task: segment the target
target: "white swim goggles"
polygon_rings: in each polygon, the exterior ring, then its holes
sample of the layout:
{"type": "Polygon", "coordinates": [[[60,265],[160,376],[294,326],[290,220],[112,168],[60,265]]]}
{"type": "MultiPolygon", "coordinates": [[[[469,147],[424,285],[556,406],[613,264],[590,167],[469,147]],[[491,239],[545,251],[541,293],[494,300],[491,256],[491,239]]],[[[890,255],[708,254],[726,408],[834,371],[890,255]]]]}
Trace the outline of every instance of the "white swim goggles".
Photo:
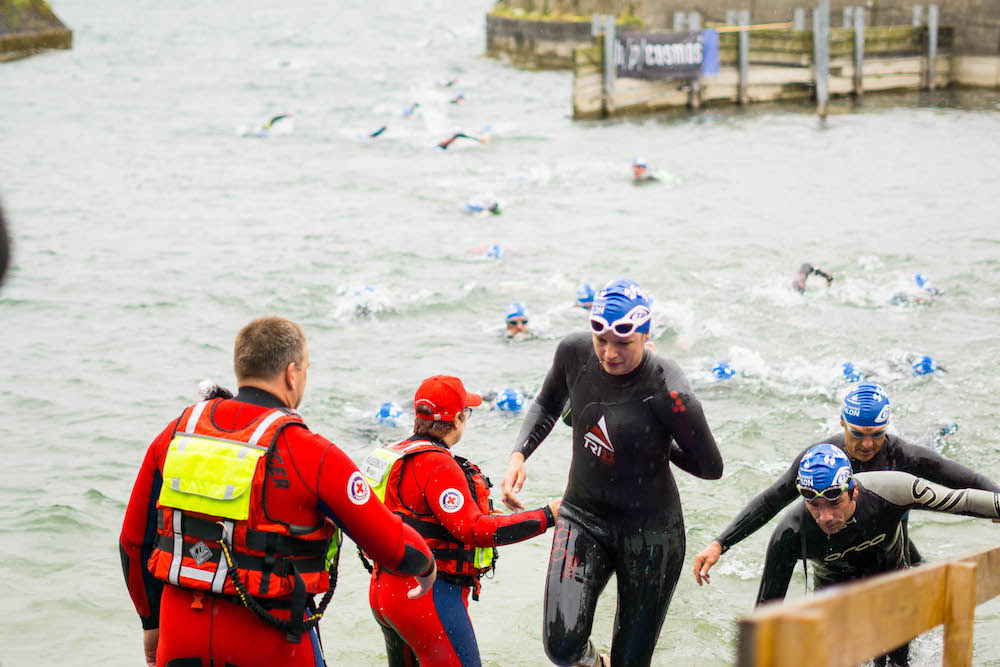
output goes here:
{"type": "Polygon", "coordinates": [[[630,335],[650,320],[651,312],[646,305],[636,305],[626,315],[610,323],[601,315],[594,314],[590,315],[590,323],[593,333],[600,335],[612,330],[615,335],[623,337],[630,335]]]}

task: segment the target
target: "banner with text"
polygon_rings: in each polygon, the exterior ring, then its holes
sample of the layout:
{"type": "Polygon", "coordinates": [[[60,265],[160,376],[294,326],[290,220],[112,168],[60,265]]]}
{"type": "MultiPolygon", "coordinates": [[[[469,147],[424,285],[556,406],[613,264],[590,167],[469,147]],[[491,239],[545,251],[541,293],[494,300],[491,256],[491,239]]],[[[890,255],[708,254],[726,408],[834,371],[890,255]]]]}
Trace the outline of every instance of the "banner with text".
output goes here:
{"type": "Polygon", "coordinates": [[[717,74],[719,66],[717,30],[708,29],[700,31],[669,33],[634,33],[624,32],[616,35],[615,48],[616,76],[620,78],[665,79],[688,79],[700,76],[717,74]]]}

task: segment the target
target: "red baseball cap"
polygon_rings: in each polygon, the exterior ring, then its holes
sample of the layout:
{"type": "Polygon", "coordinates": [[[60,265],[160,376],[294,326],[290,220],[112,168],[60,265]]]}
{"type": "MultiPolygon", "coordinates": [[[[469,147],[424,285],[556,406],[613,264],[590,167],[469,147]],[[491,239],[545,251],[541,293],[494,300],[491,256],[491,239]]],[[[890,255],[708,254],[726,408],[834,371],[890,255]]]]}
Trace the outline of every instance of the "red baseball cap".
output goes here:
{"type": "Polygon", "coordinates": [[[427,405],[434,413],[429,416],[416,412],[416,416],[421,419],[437,421],[452,421],[464,408],[478,406],[482,404],[481,396],[467,391],[459,378],[451,376],[437,375],[424,380],[417,390],[414,399],[414,409],[421,405],[427,405]]]}

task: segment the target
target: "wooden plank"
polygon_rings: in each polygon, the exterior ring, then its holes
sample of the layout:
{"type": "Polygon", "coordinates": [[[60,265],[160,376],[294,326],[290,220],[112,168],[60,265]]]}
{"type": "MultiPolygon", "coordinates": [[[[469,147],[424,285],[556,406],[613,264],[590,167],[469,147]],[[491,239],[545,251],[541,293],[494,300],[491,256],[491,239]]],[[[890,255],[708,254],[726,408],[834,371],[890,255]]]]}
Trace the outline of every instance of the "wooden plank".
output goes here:
{"type": "Polygon", "coordinates": [[[971,667],[973,651],[973,630],[976,592],[977,566],[975,562],[964,561],[948,564],[947,569],[943,653],[942,667],[971,667]]]}
{"type": "Polygon", "coordinates": [[[974,562],[977,566],[977,586],[976,605],[981,604],[1000,595],[1000,547],[970,555],[960,560],[964,562],[974,562]]]}

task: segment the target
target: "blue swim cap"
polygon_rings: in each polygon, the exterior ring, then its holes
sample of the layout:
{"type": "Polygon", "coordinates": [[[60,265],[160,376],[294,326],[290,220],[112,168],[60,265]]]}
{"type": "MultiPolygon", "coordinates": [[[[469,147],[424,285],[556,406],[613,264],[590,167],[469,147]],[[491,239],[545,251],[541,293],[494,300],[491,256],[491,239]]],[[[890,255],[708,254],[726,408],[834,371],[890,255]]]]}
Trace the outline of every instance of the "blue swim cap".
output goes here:
{"type": "Polygon", "coordinates": [[[645,157],[638,156],[633,159],[633,165],[638,167],[647,168],[647,163],[645,157]]]}
{"type": "Polygon", "coordinates": [[[495,401],[495,405],[499,410],[511,412],[519,412],[523,406],[524,402],[524,397],[518,390],[511,388],[506,388],[497,394],[495,401]]]}
{"type": "Polygon", "coordinates": [[[502,258],[504,253],[504,248],[500,245],[495,243],[490,245],[486,253],[486,258],[498,259],[502,258]]]}
{"type": "Polygon", "coordinates": [[[507,309],[505,317],[506,321],[508,322],[514,318],[522,317],[526,318],[526,309],[524,304],[520,302],[512,302],[507,309]]]}
{"type": "Polygon", "coordinates": [[[589,308],[591,307],[595,297],[595,291],[593,287],[590,283],[583,283],[576,289],[576,299],[580,307],[585,308],[589,308]]]}
{"type": "Polygon", "coordinates": [[[391,426],[397,426],[397,421],[403,414],[401,407],[395,403],[390,401],[382,403],[374,419],[379,423],[391,426]]]}
{"type": "Polygon", "coordinates": [[[927,275],[923,273],[918,273],[913,276],[914,283],[919,287],[922,288],[930,281],[927,275]]]}
{"type": "Polygon", "coordinates": [[[840,487],[846,484],[848,489],[854,488],[853,473],[849,457],[842,450],[830,444],[824,443],[813,446],[803,455],[798,468],[797,484],[802,487],[810,488],[818,492],[833,487],[840,487]]]}
{"type": "Polygon", "coordinates": [[[890,416],[890,404],[884,390],[880,385],[870,382],[865,382],[859,384],[848,393],[844,400],[841,414],[841,418],[846,422],[856,426],[880,426],[888,424],[890,416]]]}
{"type": "Polygon", "coordinates": [[[465,204],[466,210],[470,212],[481,212],[485,210],[484,206],[481,202],[475,201],[470,201],[465,204]]]}
{"type": "Polygon", "coordinates": [[[724,380],[729,379],[735,376],[736,372],[731,366],[729,361],[721,360],[716,363],[712,370],[713,375],[720,380],[724,380]]]}
{"type": "Polygon", "coordinates": [[[915,362],[912,367],[914,375],[924,375],[932,373],[938,370],[938,365],[932,357],[928,356],[923,356],[915,362]]]}
{"type": "Polygon", "coordinates": [[[637,324],[633,331],[641,333],[648,333],[650,329],[651,310],[648,295],[638,284],[629,279],[619,279],[608,283],[596,296],[590,312],[592,323],[597,318],[613,328],[617,324],[626,325],[630,323],[637,324]]]}
{"type": "Polygon", "coordinates": [[[861,380],[863,376],[861,372],[856,368],[852,362],[849,361],[842,364],[842,370],[844,378],[849,382],[853,383],[861,380]]]}

